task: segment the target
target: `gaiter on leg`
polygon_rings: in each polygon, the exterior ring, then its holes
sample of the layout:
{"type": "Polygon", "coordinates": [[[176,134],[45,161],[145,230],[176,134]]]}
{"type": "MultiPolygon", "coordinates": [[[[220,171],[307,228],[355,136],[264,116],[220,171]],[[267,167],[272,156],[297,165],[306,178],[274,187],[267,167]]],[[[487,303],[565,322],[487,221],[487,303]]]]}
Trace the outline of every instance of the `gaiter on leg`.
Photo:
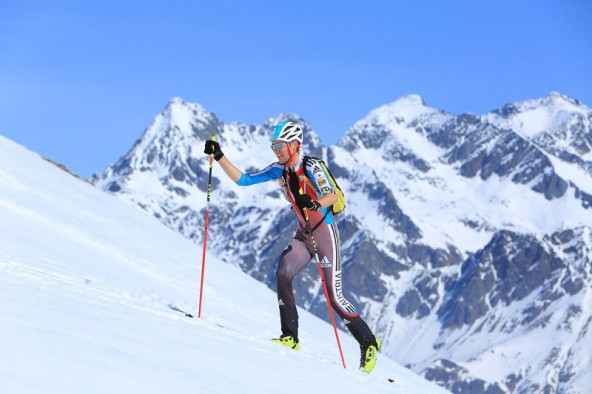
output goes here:
{"type": "Polygon", "coordinates": [[[368,326],[365,321],[359,318],[346,325],[348,329],[360,345],[361,348],[367,348],[372,345],[377,346],[376,339],[368,326]]]}
{"type": "Polygon", "coordinates": [[[297,343],[298,340],[298,317],[297,308],[292,308],[288,307],[280,306],[280,316],[281,324],[282,336],[292,336],[297,343]]]}

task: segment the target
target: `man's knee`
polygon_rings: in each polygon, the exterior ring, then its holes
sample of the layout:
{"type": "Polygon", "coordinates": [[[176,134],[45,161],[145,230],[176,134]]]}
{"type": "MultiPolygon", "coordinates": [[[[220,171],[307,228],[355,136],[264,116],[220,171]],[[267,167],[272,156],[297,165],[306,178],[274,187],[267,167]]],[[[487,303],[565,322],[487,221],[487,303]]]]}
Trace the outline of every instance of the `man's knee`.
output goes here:
{"type": "Polygon", "coordinates": [[[287,268],[287,264],[282,264],[281,260],[276,271],[276,278],[277,282],[289,283],[292,280],[290,271],[287,268]]]}

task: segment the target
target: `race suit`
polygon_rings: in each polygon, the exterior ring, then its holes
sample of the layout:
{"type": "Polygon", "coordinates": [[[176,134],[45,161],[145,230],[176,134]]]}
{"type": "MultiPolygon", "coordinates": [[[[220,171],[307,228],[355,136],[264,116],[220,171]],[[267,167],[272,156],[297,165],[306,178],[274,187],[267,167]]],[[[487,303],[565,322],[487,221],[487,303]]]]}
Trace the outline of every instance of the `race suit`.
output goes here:
{"type": "MultiPolygon", "coordinates": [[[[307,157],[305,169],[303,165],[303,157],[301,153],[299,162],[293,170],[276,162],[270,165],[261,171],[242,175],[237,184],[243,186],[247,186],[273,180],[279,180],[286,196],[290,202],[298,218],[299,225],[292,240],[282,253],[276,274],[277,282],[277,294],[282,322],[282,330],[284,334],[297,336],[297,322],[296,305],[293,292],[292,281],[296,275],[304,269],[306,265],[314,256],[314,249],[306,227],[305,214],[296,204],[295,197],[300,191],[309,195],[313,200],[317,200],[327,193],[335,193],[336,186],[329,175],[325,172],[318,159],[307,157]]],[[[340,246],[339,233],[330,207],[325,207],[318,211],[307,211],[317,250],[329,296],[329,301],[333,309],[347,324],[361,320],[356,307],[345,298],[343,293],[342,264],[340,254],[340,246]]]]}

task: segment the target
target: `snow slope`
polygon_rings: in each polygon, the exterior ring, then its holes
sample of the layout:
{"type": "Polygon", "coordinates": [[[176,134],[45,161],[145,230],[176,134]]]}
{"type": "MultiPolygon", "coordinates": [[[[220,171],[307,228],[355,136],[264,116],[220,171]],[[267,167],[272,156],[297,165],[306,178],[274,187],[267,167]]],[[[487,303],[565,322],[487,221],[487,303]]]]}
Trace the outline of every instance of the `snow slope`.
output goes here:
{"type": "MultiPolygon", "coordinates": [[[[329,392],[352,393],[441,393],[447,392],[382,356],[374,372],[368,375],[357,371],[359,352],[353,338],[341,331],[341,339],[348,369],[342,368],[331,326],[305,311],[300,310],[302,347],[299,352],[289,351],[268,341],[280,331],[275,294],[233,266],[223,263],[210,253],[207,260],[202,319],[189,319],[180,310],[195,313],[198,297],[202,246],[192,243],[145,213],[71,176],[24,148],[0,136],[0,393],[149,393],[192,392],[222,393],[329,392]]],[[[210,226],[215,226],[215,218],[211,218],[210,226]]]]}

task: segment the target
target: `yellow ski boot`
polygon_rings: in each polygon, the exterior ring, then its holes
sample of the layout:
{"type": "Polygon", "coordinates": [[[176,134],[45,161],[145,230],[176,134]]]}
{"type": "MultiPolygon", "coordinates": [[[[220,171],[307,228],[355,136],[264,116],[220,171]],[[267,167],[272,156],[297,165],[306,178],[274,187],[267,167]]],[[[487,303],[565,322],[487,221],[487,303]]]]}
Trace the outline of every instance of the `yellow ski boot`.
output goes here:
{"type": "Polygon", "coordinates": [[[293,337],[291,336],[283,336],[283,335],[279,338],[275,338],[271,340],[272,342],[281,344],[282,345],[286,347],[290,348],[294,350],[298,350],[299,348],[299,341],[293,337]]]}
{"type": "Polygon", "coordinates": [[[361,353],[360,370],[363,372],[368,373],[372,371],[376,363],[378,350],[380,349],[381,341],[376,338],[376,345],[371,345],[365,348],[361,348],[361,353]]]}

